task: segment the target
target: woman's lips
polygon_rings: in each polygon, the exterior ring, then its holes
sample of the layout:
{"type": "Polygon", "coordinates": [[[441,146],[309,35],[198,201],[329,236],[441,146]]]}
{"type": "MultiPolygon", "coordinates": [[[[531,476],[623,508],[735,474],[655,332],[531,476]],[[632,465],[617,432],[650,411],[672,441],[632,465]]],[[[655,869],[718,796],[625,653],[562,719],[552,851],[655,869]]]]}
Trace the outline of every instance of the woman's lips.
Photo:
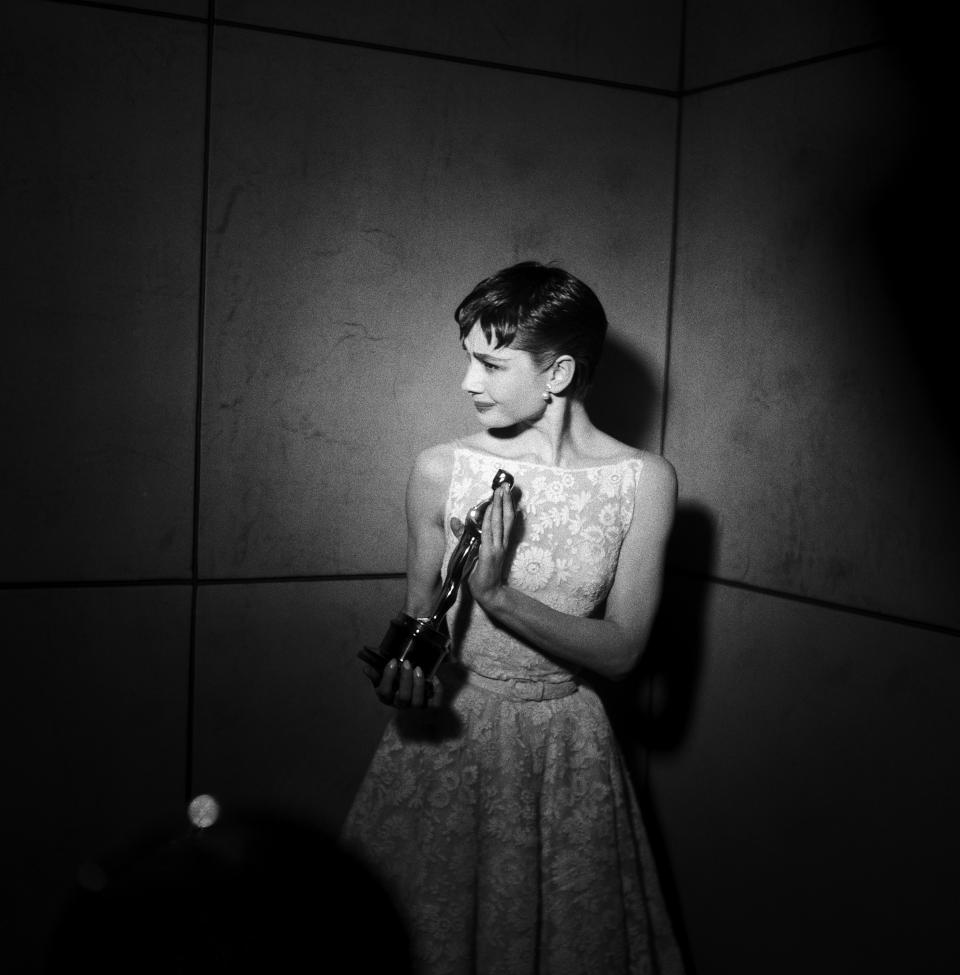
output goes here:
{"type": "Polygon", "coordinates": [[[475,400],[473,404],[478,411],[484,411],[492,408],[494,404],[475,400]]]}

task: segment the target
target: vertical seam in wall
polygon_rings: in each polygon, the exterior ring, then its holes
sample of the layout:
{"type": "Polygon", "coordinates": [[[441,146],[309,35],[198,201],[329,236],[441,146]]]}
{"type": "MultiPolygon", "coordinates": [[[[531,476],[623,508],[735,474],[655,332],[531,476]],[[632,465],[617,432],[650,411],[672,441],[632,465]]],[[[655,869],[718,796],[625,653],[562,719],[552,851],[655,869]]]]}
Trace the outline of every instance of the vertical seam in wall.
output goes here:
{"type": "Polygon", "coordinates": [[[212,92],[215,18],[215,0],[208,0],[203,144],[199,275],[197,325],[195,425],[192,542],[191,565],[191,597],[187,687],[186,746],[184,782],[187,802],[191,798],[193,786],[194,717],[195,703],[196,651],[199,585],[199,548],[202,424],[204,345],[207,269],[207,238],[209,195],[212,92]]]}
{"type": "Polygon", "coordinates": [[[683,93],[685,74],[687,2],[683,0],[681,8],[677,87],[678,91],[674,151],[673,191],[671,221],[671,230],[664,354],[661,389],[659,453],[663,455],[665,446],[673,324],[676,282],[682,137],[684,100],[683,93]]]}
{"type": "Polygon", "coordinates": [[[685,81],[687,26],[688,0],[682,0],[681,9],[680,35],[679,40],[677,93],[682,97],[684,91],[685,81]]]}
{"type": "MultiPolygon", "coordinates": [[[[676,125],[674,147],[673,193],[671,220],[671,233],[664,352],[661,388],[659,454],[663,457],[665,445],[673,324],[678,232],[683,117],[686,49],[687,0],[682,1],[680,18],[676,110],[676,125]]],[[[642,788],[648,795],[650,790],[650,747],[644,747],[642,759],[642,788]]],[[[651,680],[646,682],[644,707],[651,720],[654,713],[654,684],[651,680]]]]}
{"type": "Polygon", "coordinates": [[[676,128],[674,150],[673,193],[671,223],[671,237],[668,276],[668,286],[663,368],[661,388],[659,454],[664,455],[667,421],[674,309],[675,305],[679,207],[683,116],[684,103],[682,97],[677,100],[676,128]]]}

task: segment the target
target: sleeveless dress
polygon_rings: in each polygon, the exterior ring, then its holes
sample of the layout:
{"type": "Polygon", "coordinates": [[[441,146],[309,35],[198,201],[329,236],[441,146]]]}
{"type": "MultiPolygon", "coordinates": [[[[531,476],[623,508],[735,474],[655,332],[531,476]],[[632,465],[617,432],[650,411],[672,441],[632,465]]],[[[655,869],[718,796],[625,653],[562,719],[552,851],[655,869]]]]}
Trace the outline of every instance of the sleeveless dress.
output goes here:
{"type": "MultiPolygon", "coordinates": [[[[663,902],[637,801],[598,694],[579,681],[575,670],[522,642],[490,620],[464,587],[448,617],[454,649],[453,686],[443,674],[449,707],[427,715],[401,710],[387,727],[347,819],[342,838],[374,868],[393,893],[411,931],[418,970],[426,975],[616,975],[620,973],[678,974],[683,968],[663,902]]],[[[519,493],[512,551],[508,555],[508,583],[564,613],[587,617],[601,605],[614,579],[620,546],[631,521],[641,458],[585,469],[560,469],[456,447],[445,513],[446,548],[444,570],[458,539],[453,529],[476,502],[489,496],[491,482],[499,466],[513,474],[519,493]]]]}

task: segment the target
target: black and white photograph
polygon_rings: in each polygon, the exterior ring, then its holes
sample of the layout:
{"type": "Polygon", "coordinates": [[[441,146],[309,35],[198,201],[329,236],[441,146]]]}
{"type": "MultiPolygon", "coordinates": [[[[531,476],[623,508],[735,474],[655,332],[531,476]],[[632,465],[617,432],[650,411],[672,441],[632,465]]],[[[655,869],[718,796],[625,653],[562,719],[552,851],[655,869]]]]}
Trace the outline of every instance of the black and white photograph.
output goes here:
{"type": "Polygon", "coordinates": [[[960,973],[960,420],[948,40],[934,9],[874,0],[7,0],[0,4],[0,219],[2,223],[0,526],[5,924],[0,970],[11,975],[389,971],[398,975],[947,975],[960,973]]]}

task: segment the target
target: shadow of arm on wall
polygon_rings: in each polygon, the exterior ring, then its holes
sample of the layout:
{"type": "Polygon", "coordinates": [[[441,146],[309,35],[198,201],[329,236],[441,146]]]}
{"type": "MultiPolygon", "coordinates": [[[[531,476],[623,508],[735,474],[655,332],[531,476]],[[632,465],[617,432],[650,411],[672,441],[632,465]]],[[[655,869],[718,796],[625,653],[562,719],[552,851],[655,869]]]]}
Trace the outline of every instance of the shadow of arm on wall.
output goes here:
{"type": "Polygon", "coordinates": [[[646,649],[638,665],[627,679],[616,684],[609,682],[601,689],[615,730],[629,753],[634,745],[662,751],[679,747],[689,724],[701,669],[706,606],[715,532],[715,517],[703,505],[683,502],[678,509],[668,548],[667,570],[661,602],[646,649]]]}

